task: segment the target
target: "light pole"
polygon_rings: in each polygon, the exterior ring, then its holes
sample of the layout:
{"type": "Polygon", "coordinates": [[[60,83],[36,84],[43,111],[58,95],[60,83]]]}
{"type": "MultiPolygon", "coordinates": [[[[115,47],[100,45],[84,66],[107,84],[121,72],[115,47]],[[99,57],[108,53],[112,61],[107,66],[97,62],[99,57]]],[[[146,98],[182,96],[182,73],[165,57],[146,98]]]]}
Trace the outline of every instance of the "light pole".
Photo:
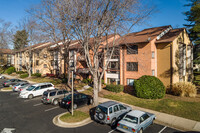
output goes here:
{"type": "Polygon", "coordinates": [[[72,113],[72,117],[73,115],[73,107],[74,97],[73,93],[74,95],[73,82],[73,69],[72,71],[72,98],[71,96],[72,100],[71,107],[72,111],[71,109],[72,113]]]}

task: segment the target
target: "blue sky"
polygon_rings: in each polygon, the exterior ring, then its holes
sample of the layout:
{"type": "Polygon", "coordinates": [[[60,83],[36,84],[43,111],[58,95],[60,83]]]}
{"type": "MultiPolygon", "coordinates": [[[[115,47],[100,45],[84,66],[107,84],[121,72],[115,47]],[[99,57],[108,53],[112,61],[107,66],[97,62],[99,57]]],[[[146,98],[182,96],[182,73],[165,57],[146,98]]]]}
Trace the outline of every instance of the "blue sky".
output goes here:
{"type": "MultiPolygon", "coordinates": [[[[185,7],[183,6],[189,2],[186,0],[151,0],[153,5],[156,5],[158,11],[152,15],[152,17],[147,20],[145,24],[135,27],[134,31],[137,31],[145,29],[145,28],[154,27],[166,25],[173,25],[171,26],[175,28],[179,27],[183,27],[183,23],[184,24],[187,22],[183,19],[185,19],[185,17],[182,13],[190,9],[188,8],[190,7],[185,7]]],[[[40,0],[0,0],[0,19],[11,22],[13,25],[17,25],[20,20],[26,15],[25,9],[28,9],[32,4],[36,4],[40,2],[40,0]]]]}

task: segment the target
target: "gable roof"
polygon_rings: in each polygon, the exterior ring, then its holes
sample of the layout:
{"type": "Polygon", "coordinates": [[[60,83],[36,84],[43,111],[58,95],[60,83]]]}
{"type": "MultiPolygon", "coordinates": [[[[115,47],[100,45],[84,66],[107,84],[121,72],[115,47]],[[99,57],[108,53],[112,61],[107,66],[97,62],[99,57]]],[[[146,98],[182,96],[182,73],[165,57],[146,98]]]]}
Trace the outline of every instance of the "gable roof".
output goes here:
{"type": "Polygon", "coordinates": [[[12,54],[12,50],[10,49],[0,49],[0,54],[12,54]]]}
{"type": "Polygon", "coordinates": [[[168,26],[164,26],[151,28],[145,29],[139,32],[130,33],[124,36],[121,41],[120,44],[130,44],[141,43],[150,42],[148,41],[152,40],[162,33],[162,32],[171,27],[169,24],[168,26]]]}

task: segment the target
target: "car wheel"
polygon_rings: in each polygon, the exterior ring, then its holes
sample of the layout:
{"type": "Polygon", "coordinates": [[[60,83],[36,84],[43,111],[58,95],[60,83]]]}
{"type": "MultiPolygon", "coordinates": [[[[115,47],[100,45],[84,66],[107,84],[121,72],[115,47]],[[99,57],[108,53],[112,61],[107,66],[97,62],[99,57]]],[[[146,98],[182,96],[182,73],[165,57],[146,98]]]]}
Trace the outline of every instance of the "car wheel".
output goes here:
{"type": "Polygon", "coordinates": [[[33,97],[33,95],[31,94],[27,96],[29,97],[27,98],[32,99],[33,97]]]}
{"type": "Polygon", "coordinates": [[[57,105],[58,103],[58,99],[54,99],[53,101],[53,105],[57,105]]]}
{"type": "Polygon", "coordinates": [[[153,119],[151,125],[155,124],[154,123],[154,120],[153,119]]]}
{"type": "Polygon", "coordinates": [[[113,120],[112,118],[111,125],[111,126],[115,126],[116,124],[116,118],[114,118],[113,120]]]}
{"type": "Polygon", "coordinates": [[[74,110],[78,109],[77,108],[77,104],[74,104],[73,107],[74,110]]]}
{"type": "Polygon", "coordinates": [[[93,99],[91,97],[90,102],[90,104],[93,104],[93,99]]]}
{"type": "Polygon", "coordinates": [[[98,119],[100,120],[104,120],[105,116],[106,115],[102,112],[99,112],[97,115],[98,119]]]}
{"type": "Polygon", "coordinates": [[[144,130],[140,129],[139,133],[143,133],[143,131],[144,130]]]}

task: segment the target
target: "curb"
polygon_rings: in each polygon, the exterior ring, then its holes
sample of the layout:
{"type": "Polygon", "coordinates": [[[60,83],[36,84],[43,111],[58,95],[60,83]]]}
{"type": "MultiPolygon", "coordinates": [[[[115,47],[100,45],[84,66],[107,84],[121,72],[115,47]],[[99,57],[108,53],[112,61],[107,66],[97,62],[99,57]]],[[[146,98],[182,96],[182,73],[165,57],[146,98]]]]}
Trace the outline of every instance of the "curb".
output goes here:
{"type": "Polygon", "coordinates": [[[1,92],[11,92],[13,90],[8,90],[0,89],[1,92]]]}
{"type": "Polygon", "coordinates": [[[54,117],[53,119],[53,123],[57,126],[65,128],[74,128],[84,126],[92,122],[91,118],[90,117],[84,120],[79,122],[69,123],[64,122],[60,120],[60,118],[63,114],[67,114],[65,113],[67,112],[60,114],[54,117]]]}

